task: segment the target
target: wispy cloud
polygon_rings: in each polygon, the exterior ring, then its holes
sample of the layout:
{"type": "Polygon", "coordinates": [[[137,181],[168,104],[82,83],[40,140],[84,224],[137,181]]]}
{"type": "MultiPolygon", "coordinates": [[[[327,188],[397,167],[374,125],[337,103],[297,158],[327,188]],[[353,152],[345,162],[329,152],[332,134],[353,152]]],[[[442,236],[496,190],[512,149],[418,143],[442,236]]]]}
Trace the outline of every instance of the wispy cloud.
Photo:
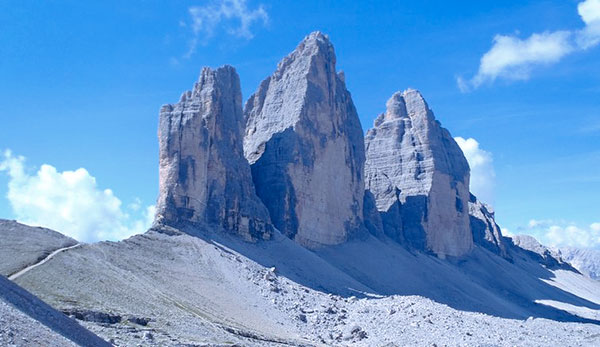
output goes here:
{"type": "Polygon", "coordinates": [[[455,140],[463,152],[469,164],[471,170],[470,181],[470,191],[479,198],[478,199],[488,204],[492,205],[494,204],[495,190],[495,177],[496,177],[493,165],[493,159],[491,153],[480,148],[478,141],[472,138],[465,139],[461,137],[454,137],[455,140]]]}
{"type": "Polygon", "coordinates": [[[54,166],[43,164],[35,174],[28,173],[24,157],[14,155],[7,149],[0,158],[0,172],[7,172],[9,179],[7,196],[17,220],[26,224],[48,227],[72,237],[80,241],[91,242],[105,240],[119,240],[146,231],[153,221],[154,215],[154,205],[143,208],[139,199],[135,199],[127,208],[123,208],[121,202],[110,189],[100,189],[97,185],[96,180],[84,167],[73,171],[59,172],[54,166]]]}
{"type": "Polygon", "coordinates": [[[544,245],[560,247],[567,246],[581,248],[596,248],[600,247],[600,222],[593,223],[587,226],[582,226],[570,222],[551,220],[539,220],[531,219],[526,227],[519,228],[519,232],[532,235],[538,239],[544,245]]]}
{"type": "Polygon", "coordinates": [[[492,83],[498,79],[513,80],[528,80],[534,67],[542,65],[549,65],[560,61],[564,56],[577,51],[583,51],[600,44],[600,0],[587,0],[578,4],[578,12],[585,25],[583,29],[575,30],[564,30],[551,32],[535,33],[524,39],[511,35],[496,35],[493,40],[492,48],[482,56],[477,74],[469,79],[457,77],[457,85],[462,92],[467,92],[486,83],[492,83]]]}
{"type": "Polygon", "coordinates": [[[191,23],[180,22],[180,26],[190,27],[194,37],[190,40],[189,49],[183,57],[188,58],[194,54],[199,44],[206,44],[216,33],[221,26],[226,34],[245,39],[252,39],[254,35],[251,29],[255,23],[265,25],[268,23],[269,17],[267,12],[262,4],[253,9],[249,9],[245,0],[215,0],[204,6],[193,6],[189,8],[189,12],[191,19],[191,23]]]}

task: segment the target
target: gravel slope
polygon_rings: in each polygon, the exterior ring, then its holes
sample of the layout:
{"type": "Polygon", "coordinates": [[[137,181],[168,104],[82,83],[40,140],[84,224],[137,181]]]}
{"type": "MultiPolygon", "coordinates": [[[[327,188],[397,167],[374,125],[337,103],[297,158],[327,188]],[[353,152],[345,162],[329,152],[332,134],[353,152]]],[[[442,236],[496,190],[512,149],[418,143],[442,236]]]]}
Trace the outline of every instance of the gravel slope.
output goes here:
{"type": "Polygon", "coordinates": [[[0,346],[65,346],[77,344],[87,346],[110,346],[110,345],[80,325],[74,320],[57,311],[14,283],[0,275],[0,346]]]}
{"type": "Polygon", "coordinates": [[[76,346],[76,344],[57,333],[30,317],[23,313],[4,301],[0,300],[0,346],[76,346]]]}
{"type": "Polygon", "coordinates": [[[52,252],[58,249],[74,245],[78,242],[51,229],[32,227],[21,224],[15,221],[0,219],[0,275],[9,276],[21,270],[26,267],[38,262],[47,256],[52,252]]]}
{"type": "Polygon", "coordinates": [[[78,247],[59,254],[47,263],[24,274],[17,282],[54,306],[83,320],[86,327],[119,345],[239,344],[244,345],[349,345],[370,346],[393,345],[458,345],[537,346],[541,345],[590,346],[600,344],[600,327],[589,313],[600,310],[600,299],[588,292],[600,293],[600,285],[571,271],[566,277],[557,270],[547,269],[516,252],[511,263],[484,250],[476,250],[469,260],[444,261],[421,253],[413,254],[394,244],[370,238],[312,253],[279,234],[271,241],[249,244],[223,234],[196,231],[196,237],[170,229],[135,236],[122,242],[106,242],[78,247]],[[565,304],[585,309],[581,318],[555,308],[565,304]]]}

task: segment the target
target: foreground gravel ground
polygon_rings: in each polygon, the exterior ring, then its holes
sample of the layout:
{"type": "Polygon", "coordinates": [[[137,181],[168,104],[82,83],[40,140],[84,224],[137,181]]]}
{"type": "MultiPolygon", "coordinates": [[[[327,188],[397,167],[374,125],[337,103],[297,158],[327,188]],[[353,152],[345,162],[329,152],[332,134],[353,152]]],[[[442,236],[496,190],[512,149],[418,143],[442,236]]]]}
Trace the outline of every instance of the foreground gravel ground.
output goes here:
{"type": "MultiPolygon", "coordinates": [[[[466,260],[454,263],[427,255],[408,252],[401,247],[375,240],[362,240],[317,252],[310,252],[282,236],[267,242],[248,244],[234,237],[208,231],[192,236],[173,229],[160,229],[119,242],[104,242],[67,249],[16,278],[15,282],[68,316],[107,341],[119,346],[213,346],[217,345],[274,346],[600,346],[600,284],[573,271],[548,269],[517,252],[510,262],[480,250],[466,260]]],[[[0,345],[69,345],[67,340],[10,306],[0,306],[0,345]]]]}
{"type": "Polygon", "coordinates": [[[43,325],[5,302],[0,301],[0,346],[77,346],[74,343],[43,325]]]}
{"type": "MultiPolygon", "coordinates": [[[[47,263],[23,275],[17,282],[54,306],[78,319],[80,323],[106,340],[121,346],[231,345],[258,346],[296,345],[365,346],[600,346],[600,325],[585,323],[570,323],[541,318],[510,319],[499,316],[456,309],[419,295],[375,295],[359,283],[314,258],[282,248],[290,258],[303,260],[303,264],[291,271],[288,263],[281,263],[282,268],[267,266],[272,261],[263,259],[252,260],[253,255],[233,244],[229,248],[218,241],[182,235],[171,236],[157,233],[149,233],[123,242],[88,245],[63,252],[47,263]],[[301,271],[311,271],[321,280],[322,288],[306,279],[301,271]]],[[[597,283],[584,281],[590,294],[597,288],[597,283]]],[[[582,276],[573,274],[568,283],[578,283],[582,276]]],[[[278,259],[277,249],[273,248],[270,254],[278,259]]]]}

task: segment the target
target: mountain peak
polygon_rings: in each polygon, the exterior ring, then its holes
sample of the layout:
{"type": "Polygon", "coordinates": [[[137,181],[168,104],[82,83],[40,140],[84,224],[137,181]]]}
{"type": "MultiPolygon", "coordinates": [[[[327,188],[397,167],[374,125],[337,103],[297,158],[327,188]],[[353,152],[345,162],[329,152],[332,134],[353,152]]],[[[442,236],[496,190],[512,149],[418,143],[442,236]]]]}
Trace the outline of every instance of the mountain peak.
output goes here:
{"type": "Polygon", "coordinates": [[[250,168],[243,154],[243,113],[241,105],[241,93],[239,77],[232,66],[224,66],[216,69],[203,68],[198,81],[194,85],[193,91],[184,92],[178,104],[163,106],[160,113],[159,135],[160,165],[160,194],[158,199],[156,220],[159,224],[174,225],[185,223],[212,225],[238,235],[250,241],[269,238],[272,230],[267,209],[257,197],[252,182],[250,168]]]}
{"type": "Polygon", "coordinates": [[[304,38],[304,40],[300,43],[296,49],[296,51],[300,51],[305,54],[314,55],[322,55],[331,60],[335,65],[335,59],[336,59],[333,45],[329,39],[328,35],[323,34],[319,31],[315,31],[304,38]]]}
{"type": "Polygon", "coordinates": [[[409,89],[402,92],[395,92],[386,104],[387,110],[377,118],[372,129],[368,131],[365,139],[366,155],[365,173],[366,187],[373,195],[384,225],[384,232],[400,241],[406,241],[413,247],[432,251],[440,256],[463,256],[471,250],[473,242],[470,230],[468,211],[469,191],[469,168],[464,156],[450,134],[435,121],[433,114],[422,96],[417,90],[409,89]],[[403,233],[403,237],[397,237],[399,231],[403,233]],[[397,190],[399,194],[389,194],[397,190]],[[401,210],[401,217],[397,209],[401,210]]]}
{"type": "Polygon", "coordinates": [[[401,92],[397,91],[390,97],[386,103],[386,112],[378,117],[375,122],[375,127],[382,123],[381,122],[407,118],[419,118],[426,119],[432,117],[432,113],[427,103],[420,92],[418,90],[409,88],[401,92]]]}
{"type": "Polygon", "coordinates": [[[327,49],[325,50],[333,49],[333,46],[329,38],[329,36],[319,31],[314,31],[305,37],[300,43],[297,47],[315,47],[319,49],[327,49]]]}
{"type": "Polygon", "coordinates": [[[294,51],[282,60],[274,74],[263,81],[255,94],[250,97],[245,107],[246,131],[244,142],[244,152],[252,168],[253,178],[257,193],[269,210],[273,223],[282,233],[309,248],[342,243],[354,232],[363,228],[363,208],[364,182],[362,178],[364,161],[363,133],[355,107],[342,79],[336,72],[334,48],[327,36],[319,32],[313,32],[301,41],[294,51]]]}
{"type": "Polygon", "coordinates": [[[235,88],[235,84],[239,85],[239,77],[234,67],[229,65],[224,65],[215,69],[208,67],[203,67],[197,82],[194,85],[193,91],[187,95],[187,100],[192,96],[196,96],[203,90],[208,90],[212,91],[216,84],[229,84],[235,88]]]}
{"type": "MultiPolygon", "coordinates": [[[[336,61],[335,50],[328,36],[318,31],[315,31],[304,38],[291,53],[282,60],[278,65],[277,70],[273,76],[281,76],[287,71],[293,70],[296,73],[303,73],[307,74],[312,71],[319,70],[314,68],[316,66],[328,66],[335,67],[336,61]]],[[[335,68],[333,72],[335,75],[335,68]]]]}
{"type": "Polygon", "coordinates": [[[329,35],[325,34],[321,31],[317,30],[305,36],[302,42],[313,41],[319,41],[326,42],[331,45],[331,43],[329,40],[329,35]]]}

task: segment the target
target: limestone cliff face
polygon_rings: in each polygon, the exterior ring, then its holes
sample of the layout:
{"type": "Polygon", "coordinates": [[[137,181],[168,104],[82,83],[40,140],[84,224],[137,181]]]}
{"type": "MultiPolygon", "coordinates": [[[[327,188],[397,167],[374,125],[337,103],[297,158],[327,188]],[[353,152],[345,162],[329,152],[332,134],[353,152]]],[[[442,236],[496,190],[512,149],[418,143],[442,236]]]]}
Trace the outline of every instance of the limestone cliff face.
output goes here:
{"type": "Polygon", "coordinates": [[[239,77],[233,67],[225,66],[215,70],[204,68],[199,79],[192,91],[185,92],[178,103],[165,105],[161,108],[158,134],[160,162],[159,169],[160,182],[156,221],[160,223],[173,224],[188,222],[219,226],[248,240],[270,237],[272,230],[268,211],[256,195],[252,180],[250,168],[243,154],[243,117],[239,77]]]}
{"type": "Polygon", "coordinates": [[[509,257],[507,251],[501,232],[500,227],[496,224],[493,211],[490,207],[478,200],[475,196],[471,194],[469,204],[470,223],[473,236],[474,243],[482,246],[495,253],[507,258],[509,257]]]}
{"type": "Polygon", "coordinates": [[[464,255],[471,250],[473,243],[469,220],[469,166],[461,150],[447,130],[442,128],[420,93],[414,89],[396,93],[387,101],[387,110],[375,120],[374,128],[368,131],[365,139],[366,157],[365,175],[366,189],[372,193],[375,198],[377,208],[381,214],[385,233],[394,238],[415,248],[430,250],[442,257],[464,255]]]}
{"type": "Polygon", "coordinates": [[[336,74],[336,59],[333,47],[326,35],[316,32],[306,37],[295,50],[281,61],[273,75],[264,80],[254,95],[250,97],[245,107],[246,127],[244,142],[244,153],[252,168],[252,174],[257,193],[269,210],[274,225],[284,234],[308,248],[343,243],[352,232],[363,228],[363,205],[364,191],[363,170],[365,158],[362,128],[350,95],[345,86],[343,74],[336,74]]]}

